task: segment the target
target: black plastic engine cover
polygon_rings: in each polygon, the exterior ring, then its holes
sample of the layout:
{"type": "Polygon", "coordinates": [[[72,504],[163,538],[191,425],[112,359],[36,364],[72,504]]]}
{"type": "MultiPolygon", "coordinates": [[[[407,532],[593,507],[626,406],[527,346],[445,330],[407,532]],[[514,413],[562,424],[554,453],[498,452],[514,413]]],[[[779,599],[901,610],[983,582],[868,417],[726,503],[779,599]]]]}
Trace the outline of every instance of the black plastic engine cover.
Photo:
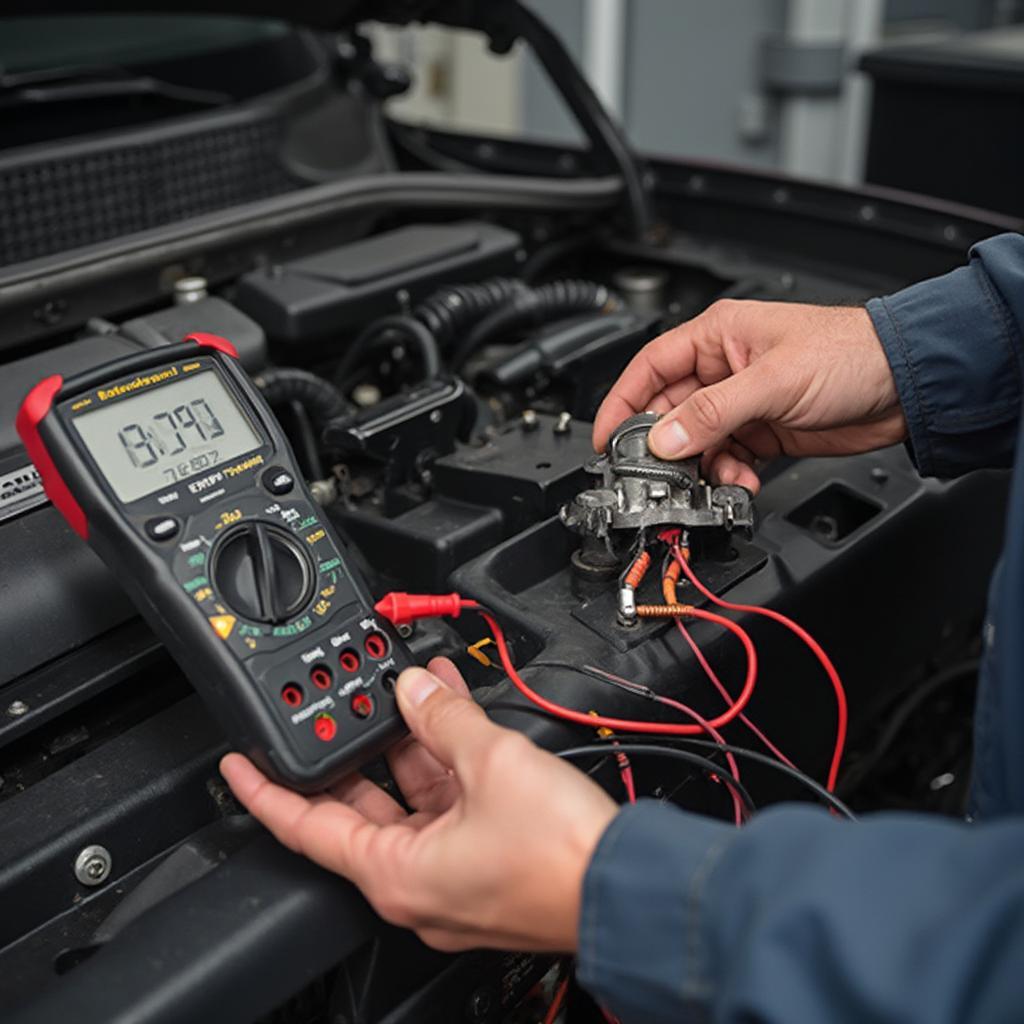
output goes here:
{"type": "Polygon", "coordinates": [[[437,285],[481,278],[513,269],[521,240],[516,233],[486,222],[469,221],[444,224],[419,224],[391,230],[307,257],[245,274],[239,281],[235,298],[237,305],[263,326],[274,340],[293,345],[308,345],[329,334],[401,309],[398,292],[405,292],[404,301],[416,302],[437,285]]]}

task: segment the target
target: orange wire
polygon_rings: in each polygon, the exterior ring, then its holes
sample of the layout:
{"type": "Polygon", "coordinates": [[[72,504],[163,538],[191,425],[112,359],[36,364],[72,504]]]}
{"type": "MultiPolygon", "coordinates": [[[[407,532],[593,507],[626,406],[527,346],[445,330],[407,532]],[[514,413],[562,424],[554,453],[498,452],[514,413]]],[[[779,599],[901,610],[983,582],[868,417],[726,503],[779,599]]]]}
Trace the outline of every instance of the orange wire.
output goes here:
{"type": "Polygon", "coordinates": [[[649,551],[645,550],[634,560],[623,581],[624,586],[636,589],[638,588],[646,575],[652,560],[649,551]]]}

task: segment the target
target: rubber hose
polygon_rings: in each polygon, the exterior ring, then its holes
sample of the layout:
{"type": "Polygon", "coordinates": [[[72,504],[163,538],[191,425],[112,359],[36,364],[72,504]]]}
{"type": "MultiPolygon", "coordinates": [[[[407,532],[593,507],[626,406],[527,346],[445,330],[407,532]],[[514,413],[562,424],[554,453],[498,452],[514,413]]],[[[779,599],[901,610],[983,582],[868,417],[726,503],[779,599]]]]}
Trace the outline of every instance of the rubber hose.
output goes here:
{"type": "Polygon", "coordinates": [[[622,307],[622,301],[604,285],[584,280],[568,279],[550,282],[517,295],[512,301],[481,320],[468,334],[456,351],[452,359],[452,367],[458,372],[469,358],[494,339],[515,330],[539,326],[548,322],[587,312],[614,312],[622,307]]]}
{"type": "Polygon", "coordinates": [[[349,413],[350,407],[346,400],[330,382],[306,370],[292,367],[275,367],[263,371],[253,379],[270,406],[280,405],[289,401],[297,401],[309,414],[312,420],[319,425],[349,413]]]}
{"type": "Polygon", "coordinates": [[[413,310],[413,316],[428,328],[442,349],[446,348],[471,327],[496,309],[502,307],[529,289],[523,281],[517,278],[498,277],[481,282],[448,286],[433,293],[413,310]]]}

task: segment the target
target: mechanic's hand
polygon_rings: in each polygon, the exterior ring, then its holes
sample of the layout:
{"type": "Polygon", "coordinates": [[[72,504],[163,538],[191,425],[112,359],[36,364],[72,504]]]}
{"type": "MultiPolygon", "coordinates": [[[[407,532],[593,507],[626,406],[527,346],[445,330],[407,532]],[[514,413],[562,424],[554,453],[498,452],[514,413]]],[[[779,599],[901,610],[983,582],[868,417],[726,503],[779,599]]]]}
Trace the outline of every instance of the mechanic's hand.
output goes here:
{"type": "Polygon", "coordinates": [[[447,952],[476,947],[567,952],[576,950],[583,875],[600,836],[616,812],[615,803],[582,772],[539,748],[521,734],[494,725],[473,701],[453,662],[437,657],[425,669],[407,669],[397,680],[398,704],[413,734],[389,753],[390,768],[413,813],[408,815],[393,798],[361,775],[350,777],[326,793],[309,799],[270,782],[243,755],[229,754],[221,761],[221,771],[242,804],[286,845],[352,880],[386,921],[414,929],[427,944],[447,952]]]}
{"type": "Polygon", "coordinates": [[[906,426],[888,362],[868,314],[863,308],[824,307],[776,302],[722,300],[693,319],[652,340],[634,357],[602,404],[594,423],[594,449],[603,451],[614,428],[628,416],[650,409],[665,414],[651,431],[648,444],[655,455],[671,460],[705,453],[703,469],[713,480],[759,489],[754,461],[779,455],[829,455],[858,453],[897,443],[906,437],[906,426]]]}

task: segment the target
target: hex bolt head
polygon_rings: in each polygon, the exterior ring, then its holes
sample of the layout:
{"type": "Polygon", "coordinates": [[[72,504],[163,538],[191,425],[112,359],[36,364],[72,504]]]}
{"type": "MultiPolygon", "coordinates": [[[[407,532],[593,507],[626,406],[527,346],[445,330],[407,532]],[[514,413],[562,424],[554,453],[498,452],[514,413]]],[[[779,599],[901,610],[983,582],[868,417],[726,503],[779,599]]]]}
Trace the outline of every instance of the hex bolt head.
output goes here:
{"type": "Polygon", "coordinates": [[[208,280],[201,276],[195,275],[178,279],[174,284],[173,297],[175,304],[182,305],[200,301],[208,297],[208,280]]]}
{"type": "Polygon", "coordinates": [[[11,717],[20,717],[26,714],[30,709],[28,704],[21,700],[15,700],[7,706],[6,713],[11,717]]]}
{"type": "Polygon", "coordinates": [[[112,868],[112,856],[104,846],[94,844],[83,848],[76,857],[74,868],[75,877],[81,884],[92,887],[102,884],[110,875],[112,868]]]}
{"type": "Polygon", "coordinates": [[[539,425],[539,418],[536,412],[530,408],[523,411],[521,418],[521,424],[524,432],[529,432],[537,429],[539,425]]]}

